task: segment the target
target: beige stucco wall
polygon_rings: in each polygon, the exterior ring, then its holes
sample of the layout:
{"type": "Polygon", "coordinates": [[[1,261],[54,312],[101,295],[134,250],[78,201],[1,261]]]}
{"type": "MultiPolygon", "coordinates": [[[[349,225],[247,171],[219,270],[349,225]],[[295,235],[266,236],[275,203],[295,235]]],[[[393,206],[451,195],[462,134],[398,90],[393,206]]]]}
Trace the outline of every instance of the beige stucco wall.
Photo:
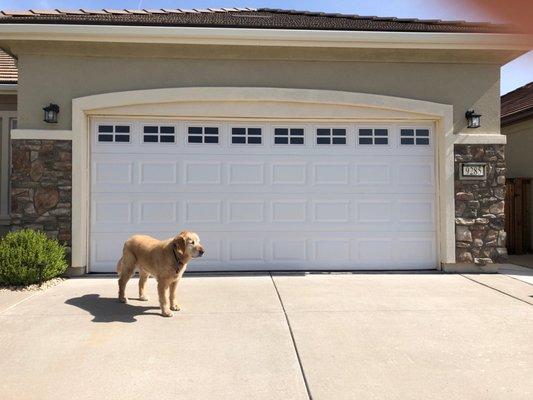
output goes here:
{"type": "MultiPolygon", "coordinates": [[[[509,177],[528,177],[533,178],[533,117],[531,119],[510,125],[502,128],[502,133],[507,134],[506,158],[509,177]]],[[[531,248],[533,248],[533,183],[529,185],[529,201],[531,236],[531,248]]]]}
{"type": "MultiPolygon", "coordinates": [[[[19,64],[19,127],[25,129],[39,129],[52,127],[42,122],[41,108],[50,102],[58,103],[61,108],[59,122],[53,129],[71,129],[71,100],[78,97],[110,92],[142,89],[203,86],[225,86],[270,87],[337,90],[394,96],[450,104],[454,105],[454,124],[456,132],[471,133],[465,126],[464,111],[472,107],[482,114],[482,128],[475,133],[499,133],[499,65],[491,63],[478,63],[462,64],[457,62],[457,57],[450,57],[451,62],[444,64],[442,54],[429,62],[423,62],[420,52],[416,53],[415,62],[409,62],[408,54],[394,55],[394,62],[374,61],[367,51],[363,58],[352,55],[345,57],[335,49],[335,57],[326,57],[323,49],[317,50],[315,56],[326,61],[313,60],[313,50],[307,49],[305,54],[297,57],[291,57],[288,51],[273,60],[264,57],[263,51],[255,58],[253,50],[242,52],[232,49],[229,58],[223,47],[203,53],[188,49],[186,55],[180,58],[179,47],[166,48],[168,57],[163,59],[160,52],[156,52],[158,57],[136,56],[107,47],[96,52],[97,56],[85,56],[79,48],[72,56],[56,50],[56,54],[35,54],[35,49],[22,46],[18,51],[19,64]]],[[[378,58],[384,60],[382,50],[378,58]]]]}

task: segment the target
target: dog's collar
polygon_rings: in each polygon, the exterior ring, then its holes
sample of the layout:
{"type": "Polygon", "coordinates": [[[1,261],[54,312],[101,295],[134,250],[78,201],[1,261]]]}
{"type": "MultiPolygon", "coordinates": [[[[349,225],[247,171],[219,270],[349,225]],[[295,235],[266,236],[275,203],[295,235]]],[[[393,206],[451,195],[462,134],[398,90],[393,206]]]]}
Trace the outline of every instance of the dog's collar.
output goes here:
{"type": "Polygon", "coordinates": [[[175,265],[176,271],[177,272],[179,272],[184,265],[180,258],[176,252],[176,251],[173,245],[172,249],[174,257],[176,262],[176,267],[175,265]]]}

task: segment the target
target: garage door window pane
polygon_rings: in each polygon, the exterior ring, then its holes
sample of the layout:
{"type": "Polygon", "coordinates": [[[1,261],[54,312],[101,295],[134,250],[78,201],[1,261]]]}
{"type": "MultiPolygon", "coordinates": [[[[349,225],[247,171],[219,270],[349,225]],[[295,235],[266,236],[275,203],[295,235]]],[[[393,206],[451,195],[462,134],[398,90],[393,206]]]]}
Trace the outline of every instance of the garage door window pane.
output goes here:
{"type": "Polygon", "coordinates": [[[261,128],[253,128],[234,127],[232,130],[232,144],[261,144],[262,140],[261,136],[262,132],[261,128]]]}
{"type": "Polygon", "coordinates": [[[246,138],[243,136],[233,136],[232,139],[232,143],[235,144],[245,144],[246,142],[246,138]]]}
{"type": "Polygon", "coordinates": [[[415,140],[415,139],[411,137],[407,137],[407,138],[402,137],[401,140],[401,145],[413,145],[415,140]]]}
{"type": "Polygon", "coordinates": [[[277,144],[304,145],[304,128],[276,128],[274,131],[274,143],[277,144]]]}
{"type": "Polygon", "coordinates": [[[218,127],[188,127],[188,143],[206,143],[213,144],[219,143],[218,132],[218,127]]]}
{"type": "Polygon", "coordinates": [[[145,126],[144,129],[144,133],[158,133],[158,127],[156,126],[145,126]]]}
{"type": "Polygon", "coordinates": [[[110,143],[114,142],[129,143],[130,141],[130,126],[126,125],[116,125],[104,124],[102,125],[98,125],[97,129],[98,133],[97,139],[99,143],[110,143]]]}
{"type": "Polygon", "coordinates": [[[98,141],[101,142],[113,142],[113,135],[111,134],[100,134],[98,137],[98,141]]]}
{"type": "Polygon", "coordinates": [[[117,134],[119,135],[115,135],[115,141],[118,142],[129,142],[130,137],[129,135],[117,134]]]}
{"type": "Polygon", "coordinates": [[[172,126],[161,126],[160,129],[160,133],[163,134],[175,134],[175,128],[172,126]]]}
{"type": "Polygon", "coordinates": [[[113,126],[111,125],[100,125],[98,128],[98,132],[103,133],[112,133],[113,131],[113,126]]]}
{"type": "Polygon", "coordinates": [[[188,138],[188,142],[191,143],[202,143],[202,137],[200,136],[189,136],[188,138]]]}
{"type": "Polygon", "coordinates": [[[160,141],[163,143],[174,143],[175,141],[175,136],[173,135],[161,135],[160,137],[160,141]]]}
{"type": "Polygon", "coordinates": [[[364,128],[358,130],[358,145],[388,145],[389,141],[389,134],[388,129],[384,128],[364,128]]]}
{"type": "Polygon", "coordinates": [[[204,143],[218,143],[218,137],[216,136],[205,136],[204,139],[204,143]]]}
{"type": "Polygon", "coordinates": [[[430,134],[429,129],[418,129],[411,128],[407,129],[400,129],[400,145],[415,145],[426,146],[430,144],[430,134]]]}
{"type": "Polygon", "coordinates": [[[116,127],[115,125],[115,132],[118,133],[129,133],[130,131],[130,127],[128,126],[117,125],[116,127]]]}
{"type": "Polygon", "coordinates": [[[144,142],[148,142],[152,143],[154,142],[158,142],[158,136],[156,135],[144,135],[144,142]]]}
{"type": "Polygon", "coordinates": [[[175,126],[164,126],[152,125],[148,125],[143,127],[143,143],[175,143],[175,126]]]}
{"type": "Polygon", "coordinates": [[[333,129],[325,128],[317,128],[317,135],[316,142],[318,145],[327,144],[333,144],[337,145],[342,144],[346,144],[346,129],[341,129],[337,128],[333,129]]]}

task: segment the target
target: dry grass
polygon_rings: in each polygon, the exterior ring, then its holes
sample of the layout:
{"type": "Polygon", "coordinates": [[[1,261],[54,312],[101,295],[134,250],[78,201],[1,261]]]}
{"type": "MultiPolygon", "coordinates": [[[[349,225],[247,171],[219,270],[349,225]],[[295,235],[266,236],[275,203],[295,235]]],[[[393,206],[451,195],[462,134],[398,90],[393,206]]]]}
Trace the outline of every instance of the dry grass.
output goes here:
{"type": "Polygon", "coordinates": [[[40,284],[34,284],[26,286],[0,286],[0,291],[42,291],[46,290],[51,287],[55,286],[65,280],[65,278],[57,277],[59,278],[54,278],[44,282],[40,284]]]}

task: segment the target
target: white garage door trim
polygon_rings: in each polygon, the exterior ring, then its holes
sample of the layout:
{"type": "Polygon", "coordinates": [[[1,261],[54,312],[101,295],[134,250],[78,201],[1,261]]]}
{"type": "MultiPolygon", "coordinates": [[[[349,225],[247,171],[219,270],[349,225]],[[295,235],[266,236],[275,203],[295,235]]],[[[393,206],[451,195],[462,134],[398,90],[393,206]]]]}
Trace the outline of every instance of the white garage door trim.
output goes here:
{"type": "Polygon", "coordinates": [[[122,242],[133,233],[148,233],[161,238],[174,234],[176,229],[187,228],[201,232],[209,255],[191,267],[200,270],[389,269],[429,269],[437,266],[436,235],[436,180],[432,125],[417,123],[317,123],[243,122],[118,119],[95,118],[92,127],[91,264],[93,272],[112,272],[119,256],[122,242]],[[261,144],[233,144],[233,133],[241,134],[242,127],[260,129],[261,144]],[[290,203],[302,220],[286,221],[279,208],[290,203]],[[167,140],[175,143],[146,143],[144,138],[157,141],[161,127],[165,127],[167,140]],[[338,144],[317,144],[318,141],[331,143],[333,132],[338,144]],[[244,166],[250,171],[256,170],[257,174],[241,174],[244,166]],[[210,127],[217,135],[199,127],[210,127]]]}
{"type": "MultiPolygon", "coordinates": [[[[307,118],[316,116],[316,106],[342,109],[341,118],[349,107],[353,107],[354,115],[368,114],[370,122],[375,115],[389,110],[397,121],[417,119],[424,121],[436,121],[435,135],[437,142],[439,231],[439,263],[451,263],[455,261],[453,193],[453,146],[455,139],[453,133],[452,106],[429,102],[385,96],[335,91],[294,89],[264,88],[232,88],[189,88],[159,89],[113,93],[84,97],[73,100],[73,149],[73,202],[72,263],[74,267],[87,266],[89,246],[88,240],[89,226],[89,138],[90,132],[88,119],[89,115],[116,115],[116,108],[137,107],[137,115],[141,105],[144,110],[143,116],[158,115],[158,107],[176,104],[178,109],[183,105],[192,119],[199,118],[198,114],[191,112],[191,104],[199,110],[208,102],[220,104],[219,108],[211,106],[204,110],[205,118],[221,116],[220,110],[230,103],[234,112],[233,118],[244,118],[250,115],[248,110],[253,109],[260,120],[271,118],[270,112],[272,108],[265,109],[262,102],[270,102],[269,107],[277,103],[281,114],[293,106],[297,108],[297,116],[301,118],[305,117],[305,109],[308,104],[307,118]],[[239,116],[239,109],[245,109],[248,113],[239,116]],[[237,102],[237,107],[230,102],[237,102]]],[[[338,114],[334,112],[329,114],[335,118],[338,114]]]]}

